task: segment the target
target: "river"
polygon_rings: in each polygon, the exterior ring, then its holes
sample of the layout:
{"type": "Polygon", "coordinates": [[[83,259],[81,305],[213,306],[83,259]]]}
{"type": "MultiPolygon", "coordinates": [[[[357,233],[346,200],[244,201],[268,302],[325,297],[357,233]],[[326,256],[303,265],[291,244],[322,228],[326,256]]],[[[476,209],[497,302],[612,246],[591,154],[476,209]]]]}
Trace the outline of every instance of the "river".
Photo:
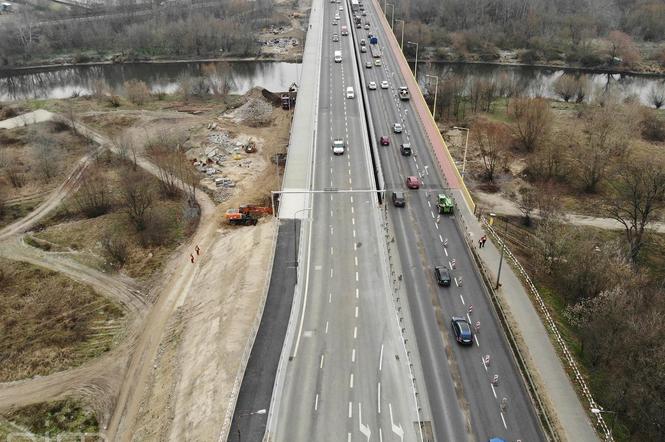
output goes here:
{"type": "MultiPolygon", "coordinates": [[[[37,70],[0,72],[0,101],[15,101],[27,99],[63,98],[90,93],[92,81],[102,78],[116,93],[122,93],[122,86],[125,81],[135,79],[146,82],[151,90],[172,93],[178,90],[178,78],[183,74],[199,76],[207,63],[193,62],[178,63],[144,63],[65,67],[54,67],[37,70]]],[[[538,67],[477,64],[439,63],[419,63],[419,81],[424,82],[426,74],[438,75],[441,81],[448,76],[459,75],[466,79],[468,84],[476,78],[496,79],[507,77],[519,83],[522,90],[531,95],[539,95],[551,98],[556,98],[553,88],[554,81],[565,73],[562,69],[538,67]]],[[[272,91],[286,91],[291,83],[297,82],[301,74],[301,65],[297,63],[258,61],[228,61],[231,93],[243,94],[253,87],[260,86],[272,91]]],[[[656,84],[665,87],[665,79],[657,77],[572,71],[570,74],[586,77],[592,86],[591,97],[610,90],[621,98],[637,96],[643,104],[648,105],[651,88],[656,84]]]]}

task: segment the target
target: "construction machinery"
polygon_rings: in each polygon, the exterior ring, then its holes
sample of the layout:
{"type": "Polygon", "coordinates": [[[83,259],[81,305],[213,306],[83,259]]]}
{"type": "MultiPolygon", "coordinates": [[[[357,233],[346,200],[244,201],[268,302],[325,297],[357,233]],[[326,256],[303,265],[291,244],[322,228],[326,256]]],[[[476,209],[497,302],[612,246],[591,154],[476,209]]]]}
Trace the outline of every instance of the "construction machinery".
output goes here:
{"type": "Polygon", "coordinates": [[[297,94],[298,86],[295,82],[290,85],[288,93],[281,94],[281,103],[282,109],[287,110],[292,110],[295,105],[297,94]]]}
{"type": "Polygon", "coordinates": [[[453,206],[454,208],[453,202],[451,198],[444,194],[438,194],[437,206],[440,214],[453,214],[453,206]]]}
{"type": "Polygon", "coordinates": [[[239,209],[230,209],[225,213],[225,217],[228,223],[234,225],[246,225],[244,226],[252,225],[252,226],[257,224],[258,220],[257,218],[249,214],[245,213],[241,213],[239,209]]]}

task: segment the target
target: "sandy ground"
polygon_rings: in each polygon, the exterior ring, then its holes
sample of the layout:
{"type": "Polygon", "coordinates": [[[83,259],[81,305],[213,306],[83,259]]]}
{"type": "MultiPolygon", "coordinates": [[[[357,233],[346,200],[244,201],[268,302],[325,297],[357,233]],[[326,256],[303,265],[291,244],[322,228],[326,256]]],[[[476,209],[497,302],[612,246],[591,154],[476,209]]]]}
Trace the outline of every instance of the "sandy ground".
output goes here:
{"type": "MultiPolygon", "coordinates": [[[[149,287],[141,296],[154,301],[154,305],[133,305],[142,312],[134,315],[140,320],[135,333],[128,333],[128,339],[115,350],[77,369],[11,384],[0,384],[0,409],[75,395],[81,397],[95,409],[109,440],[214,440],[218,437],[223,420],[231,405],[234,385],[243,368],[241,362],[254,326],[261,299],[265,294],[274,244],[275,224],[266,218],[256,227],[229,227],[222,221],[225,208],[260,197],[277,182],[276,168],[267,158],[277,152],[283,152],[288,136],[290,113],[274,109],[275,127],[248,128],[224,118],[173,113],[169,115],[141,115],[134,124],[138,129],[160,130],[178,125],[188,128],[192,142],[208,137],[207,124],[213,121],[226,125],[225,130],[229,130],[266,140],[255,154],[246,154],[263,160],[254,162],[251,175],[244,173],[227,204],[216,206],[205,192],[198,191],[196,197],[201,209],[200,223],[192,238],[176,250],[153,287],[149,287]],[[202,254],[193,265],[189,258],[196,244],[201,246],[202,254]]],[[[88,163],[83,158],[72,176],[44,203],[24,219],[1,231],[0,237],[9,243],[57,207],[62,200],[75,189],[77,177],[88,163]]],[[[93,285],[105,284],[102,277],[97,278],[80,263],[73,269],[56,257],[33,256],[29,261],[73,274],[93,285]]],[[[110,140],[100,131],[78,123],[77,130],[103,146],[111,146],[110,140]]],[[[123,297],[127,301],[137,294],[135,290],[129,291],[110,276],[116,291],[108,296],[123,297]]],[[[154,174],[157,168],[144,158],[139,158],[139,166],[154,174]]]]}

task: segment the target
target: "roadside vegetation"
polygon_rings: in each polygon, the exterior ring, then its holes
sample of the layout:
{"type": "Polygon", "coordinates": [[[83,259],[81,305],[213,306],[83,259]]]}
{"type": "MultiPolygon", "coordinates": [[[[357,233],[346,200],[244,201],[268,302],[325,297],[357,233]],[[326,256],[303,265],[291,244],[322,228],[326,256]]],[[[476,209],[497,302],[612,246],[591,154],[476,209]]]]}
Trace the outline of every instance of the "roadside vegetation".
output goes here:
{"type": "Polygon", "coordinates": [[[0,440],[9,440],[9,434],[15,441],[34,440],[35,436],[49,437],[55,439],[64,441],[73,440],[88,442],[100,440],[93,435],[99,432],[99,427],[95,413],[74,399],[37,404],[3,413],[0,417],[0,440]],[[82,437],[83,432],[90,435],[87,437],[82,437]]]}
{"type": "MultiPolygon", "coordinates": [[[[657,0],[636,1],[596,0],[585,2],[573,2],[562,0],[521,2],[510,0],[491,2],[484,0],[429,0],[423,1],[403,0],[395,3],[395,19],[405,19],[404,40],[420,43],[421,57],[445,61],[517,62],[528,64],[545,64],[651,72],[663,72],[665,68],[665,4],[657,0]]],[[[404,45],[410,57],[415,55],[415,45],[404,45]]],[[[401,32],[401,26],[396,24],[395,33],[401,32]]]]}
{"type": "Polygon", "coordinates": [[[90,288],[55,272],[21,262],[15,262],[0,258],[0,285],[3,295],[0,299],[0,382],[12,381],[55,372],[76,366],[111,349],[120,330],[123,314],[119,307],[96,293],[90,288]]]}
{"type": "MultiPolygon", "coordinates": [[[[497,233],[508,238],[511,246],[536,282],[589,380],[595,398],[600,405],[619,414],[605,417],[610,423],[618,415],[615,429],[620,440],[659,440],[662,433],[662,411],[665,407],[664,381],[665,327],[660,319],[665,313],[665,235],[649,229],[656,222],[662,222],[665,214],[665,112],[644,106],[632,98],[622,101],[605,94],[590,103],[584,84],[564,76],[557,85],[560,101],[522,96],[518,87],[479,80],[465,88],[461,79],[448,79],[440,86],[437,113],[448,126],[464,126],[470,128],[466,181],[484,213],[512,208],[511,216],[498,216],[497,233]],[[574,225],[567,215],[584,215],[603,219],[618,223],[619,230],[574,225]]],[[[453,156],[460,162],[464,155],[465,132],[452,129],[447,134],[453,156]]]]}

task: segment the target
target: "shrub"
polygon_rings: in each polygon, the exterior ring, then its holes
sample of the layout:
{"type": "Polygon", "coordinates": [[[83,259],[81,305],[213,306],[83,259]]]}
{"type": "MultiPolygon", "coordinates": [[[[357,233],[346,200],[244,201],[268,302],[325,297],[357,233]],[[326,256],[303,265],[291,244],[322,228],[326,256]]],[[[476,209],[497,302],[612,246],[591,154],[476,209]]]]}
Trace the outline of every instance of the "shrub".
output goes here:
{"type": "Polygon", "coordinates": [[[644,109],[642,113],[642,117],[640,124],[641,133],[643,138],[650,141],[665,141],[665,122],[659,118],[657,112],[651,109],[644,109]]]}
{"type": "Polygon", "coordinates": [[[519,56],[521,62],[527,64],[533,64],[537,63],[540,59],[541,58],[537,51],[532,49],[528,49],[520,54],[520,58],[519,56]]]}
{"type": "Polygon", "coordinates": [[[148,87],[144,82],[136,80],[129,80],[124,83],[124,88],[128,98],[130,102],[139,106],[144,104],[146,100],[150,97],[150,91],[148,87]]]}
{"type": "Polygon", "coordinates": [[[107,233],[103,237],[101,241],[102,250],[104,255],[113,266],[119,268],[123,266],[127,261],[129,257],[129,247],[127,242],[121,235],[107,233]]]}

